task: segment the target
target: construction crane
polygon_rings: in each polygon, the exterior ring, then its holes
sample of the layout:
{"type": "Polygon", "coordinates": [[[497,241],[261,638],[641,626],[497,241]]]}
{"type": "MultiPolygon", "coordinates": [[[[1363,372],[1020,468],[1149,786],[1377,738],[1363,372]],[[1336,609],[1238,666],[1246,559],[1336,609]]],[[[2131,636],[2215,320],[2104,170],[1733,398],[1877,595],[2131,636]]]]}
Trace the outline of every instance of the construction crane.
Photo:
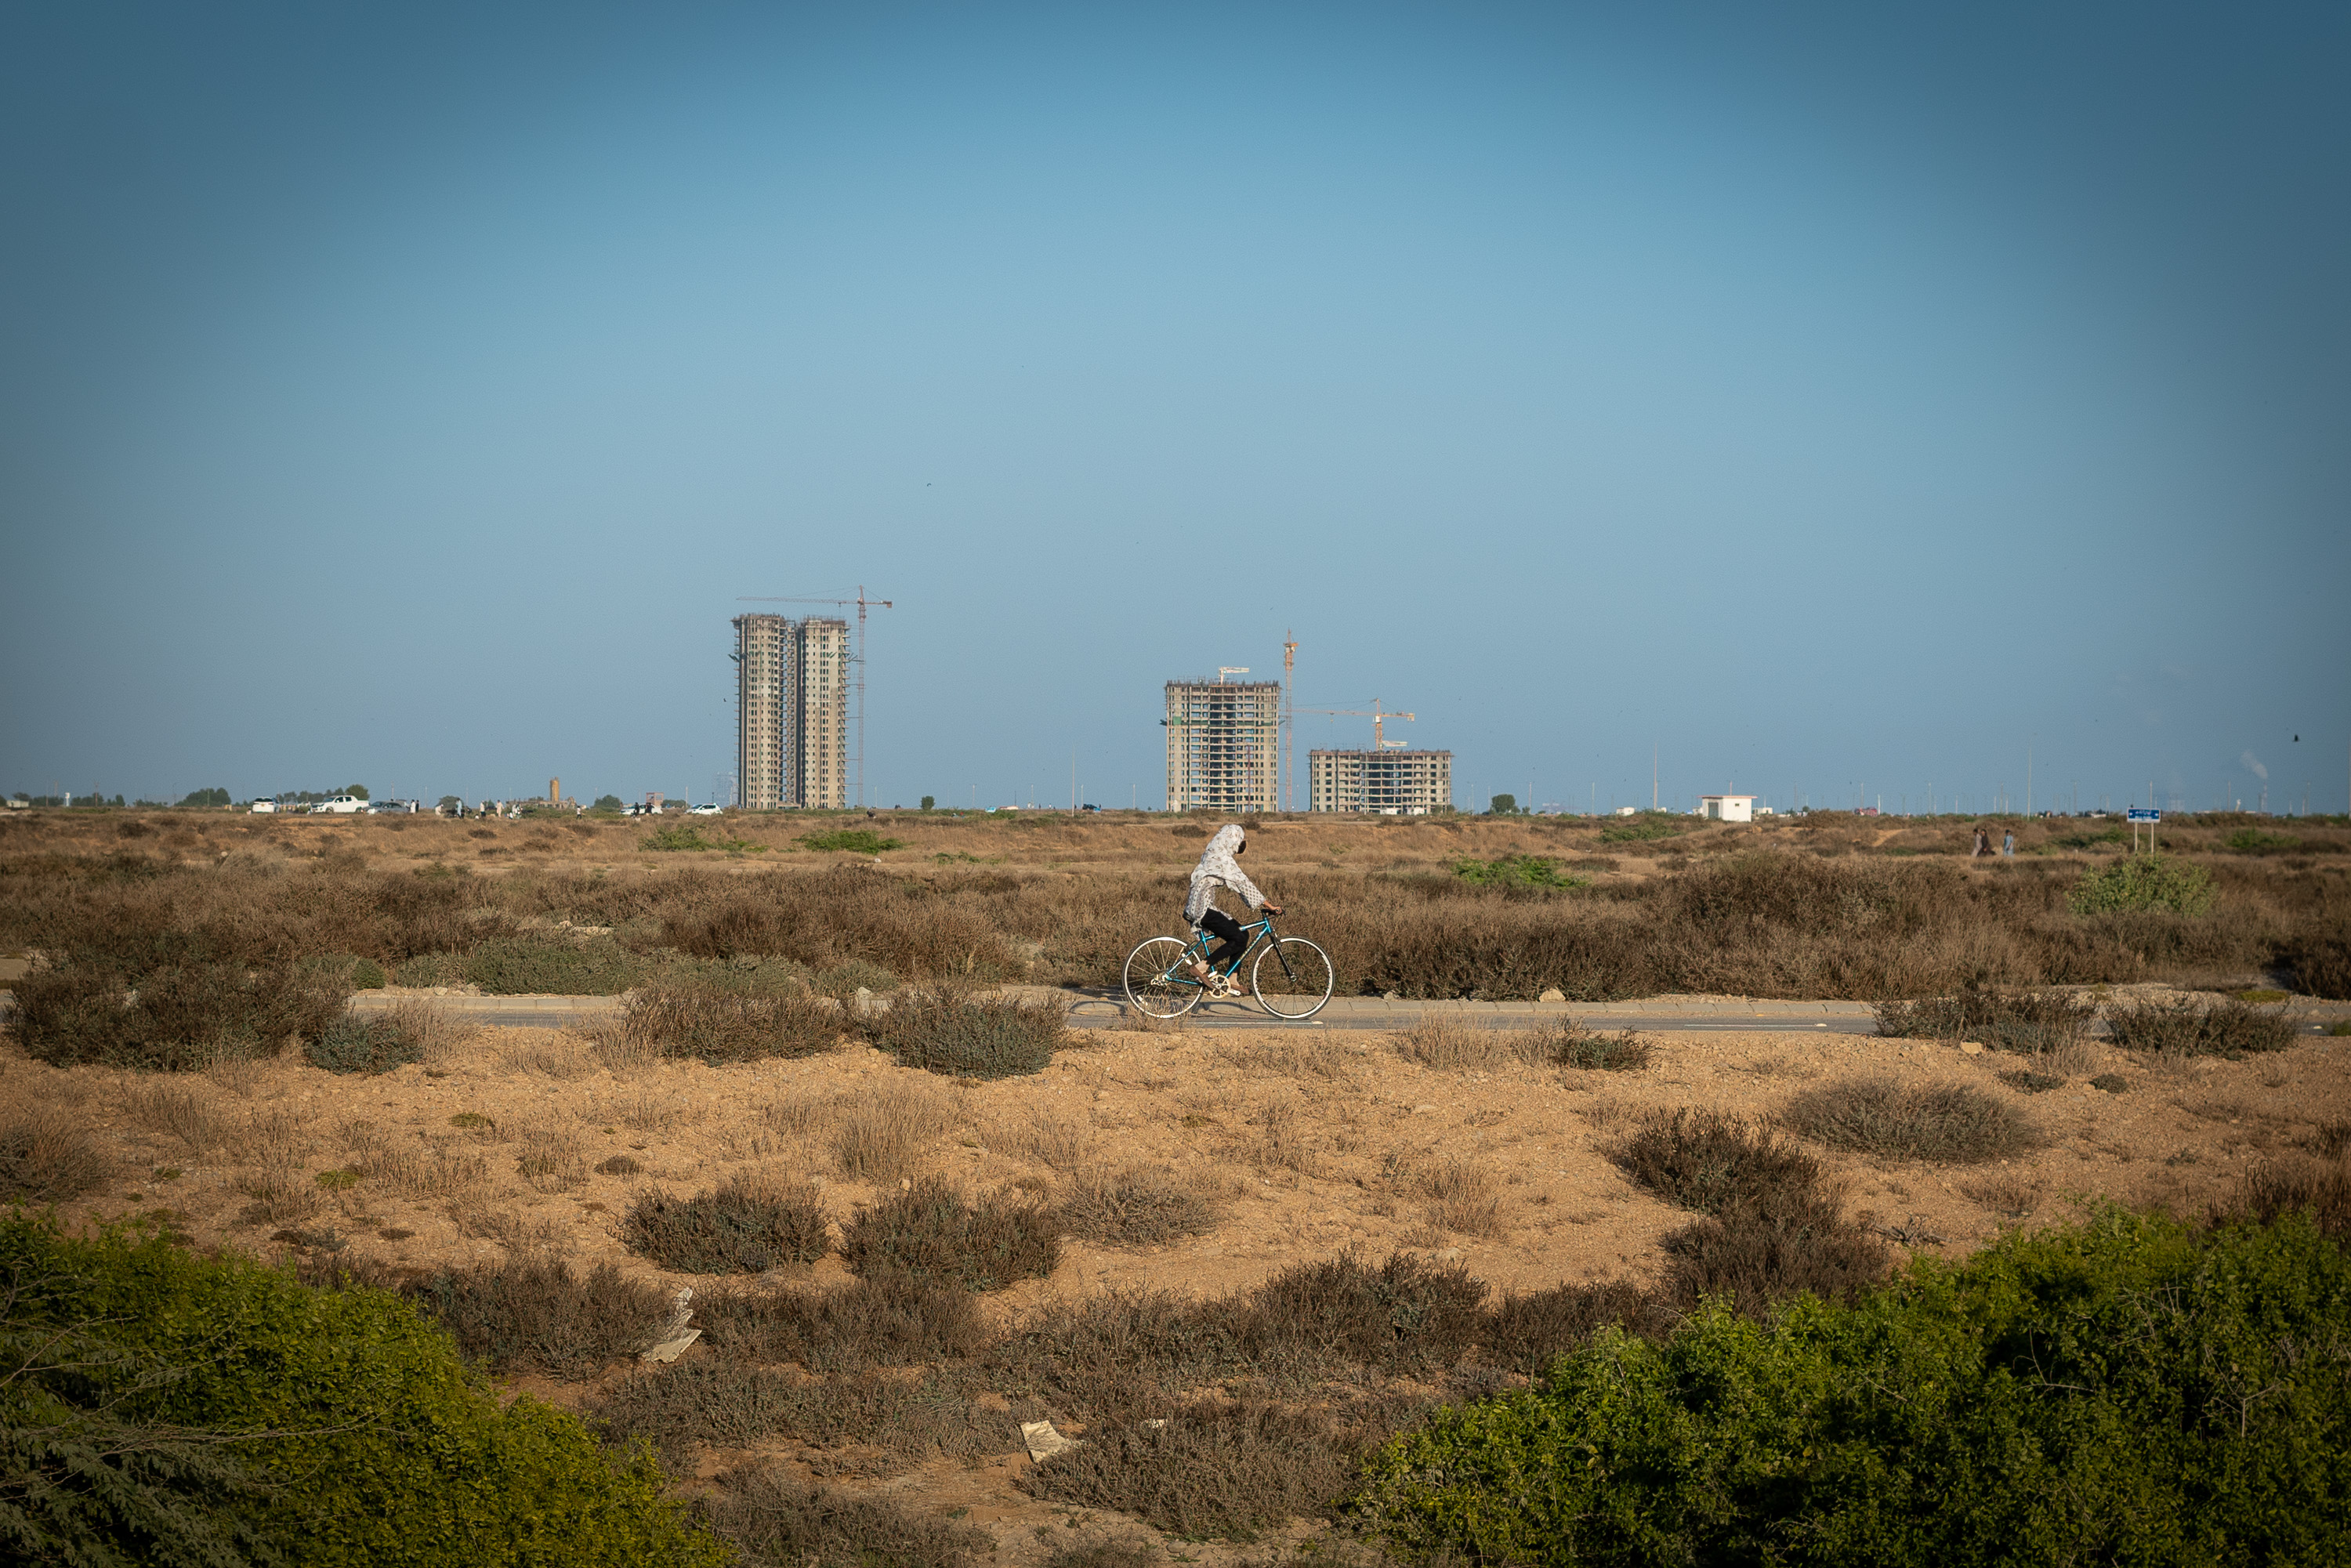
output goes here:
{"type": "Polygon", "coordinates": [[[855,697],[856,754],[854,758],[858,807],[865,808],[865,782],[862,770],[864,731],[865,653],[866,618],[869,607],[892,608],[892,601],[867,599],[863,584],[858,584],[856,598],[738,596],[738,601],[842,605],[854,604],[857,608],[854,694],[855,697]]]}
{"type": "Polygon", "coordinates": [[[1286,813],[1294,810],[1294,711],[1292,707],[1295,653],[1299,644],[1294,636],[1294,629],[1285,629],[1282,695],[1281,733],[1282,749],[1281,767],[1283,809],[1286,813]]]}
{"type": "Polygon", "coordinates": [[[1374,750],[1408,746],[1406,741],[1386,742],[1384,737],[1384,723],[1395,718],[1413,722],[1416,716],[1412,713],[1383,709],[1376,697],[1371,710],[1349,710],[1311,707],[1292,708],[1292,712],[1301,713],[1364,716],[1372,716],[1374,720],[1374,750]]]}

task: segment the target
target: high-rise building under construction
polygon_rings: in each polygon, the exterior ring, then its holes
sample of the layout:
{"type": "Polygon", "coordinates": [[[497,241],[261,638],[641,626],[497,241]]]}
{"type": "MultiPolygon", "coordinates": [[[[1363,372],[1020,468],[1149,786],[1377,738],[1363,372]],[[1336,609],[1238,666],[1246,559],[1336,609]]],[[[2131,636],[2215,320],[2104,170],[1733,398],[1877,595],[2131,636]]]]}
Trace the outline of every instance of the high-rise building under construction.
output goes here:
{"type": "Polygon", "coordinates": [[[1280,682],[1234,683],[1219,680],[1165,684],[1167,772],[1166,799],[1168,810],[1207,810],[1228,812],[1275,811],[1278,808],[1278,747],[1282,687],[1280,682]]]}
{"type": "Polygon", "coordinates": [[[848,745],[849,633],[846,621],[830,617],[790,618],[765,613],[736,616],[740,804],[752,810],[794,807],[839,808],[847,805],[848,745]]]}
{"type": "Polygon", "coordinates": [[[1452,753],[1448,750],[1382,748],[1376,749],[1316,749],[1309,752],[1310,810],[1413,815],[1438,813],[1452,810],[1452,753]]]}

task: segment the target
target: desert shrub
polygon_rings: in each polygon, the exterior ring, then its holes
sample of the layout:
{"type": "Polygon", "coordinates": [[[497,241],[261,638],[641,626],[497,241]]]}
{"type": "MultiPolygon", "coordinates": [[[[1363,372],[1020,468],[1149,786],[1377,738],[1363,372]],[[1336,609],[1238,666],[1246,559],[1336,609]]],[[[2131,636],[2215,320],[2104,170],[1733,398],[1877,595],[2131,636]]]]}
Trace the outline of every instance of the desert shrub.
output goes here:
{"type": "Polygon", "coordinates": [[[1365,1419],[1348,1421],[1332,1413],[1261,1401],[1207,1399],[1186,1403],[1155,1427],[1123,1419],[1090,1429],[1086,1441],[1047,1459],[1016,1483],[1025,1490],[1057,1502],[1116,1511],[1141,1519],[1156,1529],[1190,1539],[1255,1540],[1266,1529],[1326,1507],[1347,1488],[1364,1452],[1406,1420],[1408,1406],[1382,1405],[1365,1419]]]}
{"type": "Polygon", "coordinates": [[[2213,1208],[2214,1222],[2227,1224],[2270,1223],[2287,1214],[2304,1212],[2319,1232],[2340,1243],[2351,1240],[2351,1173],[2340,1161],[2339,1155],[2334,1161],[2265,1162],[2247,1173],[2231,1197],[2213,1208]]]}
{"type": "Polygon", "coordinates": [[[2181,915],[2199,915],[2210,913],[2218,894],[2210,873],[2190,862],[2150,857],[2132,857],[2084,874],[2067,894],[2067,904],[2077,916],[2158,910],[2181,915]]]}
{"type": "Polygon", "coordinates": [[[1552,1065],[1581,1070],[1617,1071],[1636,1070],[1648,1065],[1654,1051],[1650,1041],[1630,1028],[1612,1033],[1596,1033],[1571,1021],[1554,1030],[1542,1031],[1537,1046],[1541,1059],[1552,1065]]]}
{"type": "Polygon", "coordinates": [[[492,995],[617,995],[636,983],[643,970],[640,962],[610,937],[574,942],[510,937],[485,941],[466,957],[465,973],[467,980],[492,995]]]}
{"type": "Polygon", "coordinates": [[[1969,1164],[2014,1156],[2045,1141],[2029,1120],[2013,1106],[1967,1083],[1909,1084],[1887,1076],[1850,1078],[1800,1092],[1786,1108],[1784,1118],[1796,1131],[1834,1147],[1886,1157],[1969,1164]]]}
{"type": "Polygon", "coordinates": [[[1567,1283],[1531,1292],[1507,1294],[1489,1311],[1478,1334],[1480,1355],[1493,1365],[1525,1375],[1538,1375],[1561,1355],[1579,1347],[1601,1328],[1613,1325],[1629,1332],[1662,1336],[1674,1316],[1663,1311],[1658,1298],[1626,1281],[1615,1281],[1588,1285],[1567,1283]]]}
{"type": "Polygon", "coordinates": [[[445,1335],[399,1299],[375,1290],[319,1291],[247,1260],[196,1257],[157,1238],[114,1231],[68,1238],[48,1220],[21,1215],[0,1219],[0,1333],[13,1375],[0,1387],[0,1463],[11,1481],[0,1497],[0,1539],[10,1560],[30,1562],[340,1564],[720,1564],[725,1551],[662,1495],[660,1475],[642,1454],[601,1452],[575,1417],[526,1396],[505,1407],[462,1366],[445,1335]]]}
{"type": "Polygon", "coordinates": [[[1104,1538],[1078,1542],[1051,1551],[1041,1560],[1040,1568],[1151,1568],[1164,1559],[1161,1551],[1148,1541],[1139,1537],[1104,1538]]]}
{"type": "Polygon", "coordinates": [[[858,959],[852,959],[819,971],[810,977],[810,987],[820,995],[848,1003],[861,988],[877,994],[886,994],[898,988],[900,982],[897,977],[883,967],[858,959]]]}
{"type": "Polygon", "coordinates": [[[304,1268],[306,1281],[325,1288],[388,1290],[418,1305],[447,1331],[466,1358],[501,1375],[537,1373],[569,1379],[590,1378],[611,1363],[632,1357],[651,1343],[671,1312],[671,1294],[657,1285],[628,1277],[606,1262],[580,1274],[566,1260],[525,1254],[488,1263],[441,1267],[429,1272],[392,1269],[365,1258],[350,1255],[304,1268]]]}
{"type": "Polygon", "coordinates": [[[807,993],[776,996],[730,994],[724,987],[698,975],[663,975],[632,990],[625,1004],[621,1025],[624,1039],[670,1058],[695,1057],[713,1065],[772,1058],[796,1058],[838,1050],[847,1023],[835,1004],[807,993]]]}
{"type": "Polygon", "coordinates": [[[1470,886],[1552,890],[1566,890],[1589,886],[1587,879],[1563,873],[1552,858],[1529,854],[1503,856],[1491,861],[1463,859],[1452,863],[1455,874],[1470,886]]]}
{"type": "Polygon", "coordinates": [[[2321,936],[2305,938],[2294,957],[2296,976],[2303,988],[2314,996],[2332,999],[2351,999],[2351,937],[2321,936]]]}
{"type": "Polygon", "coordinates": [[[796,841],[810,850],[820,852],[843,852],[872,856],[903,847],[902,841],[868,829],[842,829],[801,835],[796,841]]]}
{"type": "Polygon", "coordinates": [[[2176,1001],[2147,1000],[2111,1009],[2108,1015],[2109,1034],[2115,1043],[2131,1051],[2186,1056],[2233,1056],[2290,1049],[2297,1039],[2292,1021],[2278,1009],[2255,1007],[2230,998],[2209,1004],[2185,998],[2176,1001]]]}
{"type": "Polygon", "coordinates": [[[647,1442],[674,1468],[690,1468],[695,1446],[741,1448],[785,1437],[815,1447],[871,1446],[885,1458],[830,1457],[831,1468],[887,1474],[940,1457],[967,1458],[1009,1447],[1015,1437],[1008,1416],[976,1403],[982,1388],[964,1371],[931,1369],[912,1379],[881,1372],[813,1378],[792,1369],[755,1365],[715,1356],[695,1356],[670,1366],[642,1370],[622,1379],[589,1404],[590,1416],[610,1442],[647,1442]]]}
{"type": "Polygon", "coordinates": [[[275,1056],[293,1036],[315,1037],[341,1013],[345,994],[319,977],[287,966],[250,970],[240,964],[159,967],[131,980],[120,972],[67,965],[24,977],[14,984],[16,1015],[12,1027],[30,1055],[55,1067],[91,1064],[155,1071],[194,1071],[223,1056],[275,1056]]]}
{"type": "Polygon", "coordinates": [[[739,1359],[764,1363],[794,1362],[819,1372],[850,1371],[967,1358],[982,1349],[987,1336],[972,1295],[952,1281],[900,1273],[884,1273],[856,1281],[843,1290],[778,1291],[727,1284],[717,1285],[695,1296],[695,1312],[710,1346],[739,1359]]]}
{"type": "Polygon", "coordinates": [[[402,1030],[395,1019],[347,1014],[328,1024],[316,1038],[305,1042],[304,1052],[310,1064],[336,1073],[379,1074],[423,1059],[423,1043],[402,1030]]]}
{"type": "Polygon", "coordinates": [[[1249,1293],[1237,1333],[1254,1355],[1314,1359],[1334,1356],[1357,1365],[1400,1371],[1449,1364],[1476,1341],[1486,1286],[1457,1264],[1443,1264],[1399,1252],[1374,1268],[1353,1251],[1337,1258],[1283,1270],[1249,1293]]]}
{"type": "Polygon", "coordinates": [[[1215,1206],[1194,1191],[1158,1175],[1138,1169],[1081,1175],[1058,1211],[1066,1233],[1109,1245],[1132,1246],[1159,1243],[1212,1229],[1219,1218],[1215,1206]]]}
{"type": "Polygon", "coordinates": [[[1015,998],[973,996],[953,988],[907,990],[894,997],[888,1009],[865,1021],[865,1030],[875,1045],[894,1054],[903,1064],[949,1076],[991,1079],[1038,1072],[1050,1064],[1054,1051],[1066,1037],[1066,1001],[1029,1001],[1015,998]]]}
{"type": "Polygon", "coordinates": [[[1024,1278],[1049,1276],[1060,1261],[1059,1227],[1051,1212],[990,1195],[967,1203],[944,1177],[922,1177],[872,1207],[861,1207],[844,1230],[842,1255],[851,1270],[867,1277],[893,1273],[954,1281],[973,1291],[996,1291],[1024,1278]]]}
{"type": "Polygon", "coordinates": [[[1874,1006],[1877,1033],[1883,1037],[1975,1040],[1993,1048],[2027,1054],[2063,1048],[2077,1040],[2097,1011],[2095,999],[2056,992],[1970,987],[1951,995],[1912,1001],[1884,1001],[1874,1006]]]}
{"type": "Polygon", "coordinates": [[[1683,1109],[1649,1114],[1607,1156],[1637,1185],[1675,1206],[1709,1216],[1740,1212],[1774,1216],[1809,1213],[1818,1201],[1822,1172],[1815,1157],[1761,1127],[1719,1113],[1683,1109]]]}
{"type": "Polygon", "coordinates": [[[2227,850],[2241,854],[2272,854],[2292,852],[2301,848],[2301,842],[2294,835],[2262,831],[2257,828],[2246,827],[2232,831],[2224,841],[2227,850]]]}
{"type": "Polygon", "coordinates": [[[2042,1093],[2063,1087],[2067,1080],[2061,1076],[2027,1070],[2017,1070],[2000,1073],[2001,1081],[2018,1092],[2027,1093],[2042,1093]]]}
{"type": "Polygon", "coordinates": [[[745,1568],[975,1568],[996,1553],[993,1538],[971,1526],[916,1515],[884,1499],[852,1496],[806,1485],[786,1469],[758,1462],[719,1473],[704,1506],[709,1524],[741,1552],[745,1568]]]}
{"type": "Polygon", "coordinates": [[[829,1242],[821,1208],[811,1188],[737,1176],[711,1190],[683,1200],[658,1189],[648,1190],[632,1202],[622,1218],[622,1239],[630,1249],[668,1270],[691,1273],[760,1272],[789,1263],[815,1261],[828,1251],[829,1242]]]}
{"type": "Polygon", "coordinates": [[[2351,1331],[2351,1265],[2302,1218],[2197,1234],[2174,1223],[2108,1210],[2084,1227],[2007,1236],[1958,1266],[1920,1260],[1902,1280],[1846,1304],[1802,1302],[1766,1324],[1705,1308],[1660,1343],[1604,1331],[1531,1389],[1439,1411],[1370,1459],[1354,1503],[1364,1523],[1403,1552],[1493,1563],[1782,1561],[1796,1542],[1806,1563],[2321,1562],[2332,1555],[2349,1525],[2337,1466],[2309,1461],[2351,1444],[2351,1385],[2306,1372],[2308,1346],[2340,1343],[2351,1331]]]}
{"type": "Polygon", "coordinates": [[[641,1174],[645,1167],[634,1156],[625,1154],[615,1154],[600,1162],[594,1168],[598,1174],[618,1176],[628,1176],[641,1174]]]}
{"type": "Polygon", "coordinates": [[[745,840],[705,835],[696,823],[678,821],[658,829],[640,841],[640,847],[645,851],[675,852],[724,852],[737,855],[767,852],[767,845],[745,840]]]}
{"type": "Polygon", "coordinates": [[[110,1170],[110,1162],[89,1135],[80,1120],[52,1103],[26,1106],[0,1124],[0,1202],[26,1202],[42,1205],[69,1201],[101,1185],[110,1170]]]}
{"type": "Polygon", "coordinates": [[[1892,1262],[1886,1249],[1871,1235],[1842,1218],[1832,1197],[1823,1193],[1812,1203],[1769,1212],[1738,1211],[1702,1218],[1660,1240],[1667,1260],[1658,1291],[1665,1304],[1680,1312],[1694,1312],[1708,1301],[1720,1301],[1743,1316],[1762,1318],[1781,1309],[1785,1301],[1809,1293],[1824,1300],[1845,1301],[1884,1280],[1892,1262]]]}
{"type": "Polygon", "coordinates": [[[1687,821],[1661,813],[1645,812],[1631,818],[1613,820],[1604,826],[1599,835],[1600,841],[1606,843],[1621,843],[1654,841],[1676,837],[1688,831],[1690,825],[1687,821]]]}

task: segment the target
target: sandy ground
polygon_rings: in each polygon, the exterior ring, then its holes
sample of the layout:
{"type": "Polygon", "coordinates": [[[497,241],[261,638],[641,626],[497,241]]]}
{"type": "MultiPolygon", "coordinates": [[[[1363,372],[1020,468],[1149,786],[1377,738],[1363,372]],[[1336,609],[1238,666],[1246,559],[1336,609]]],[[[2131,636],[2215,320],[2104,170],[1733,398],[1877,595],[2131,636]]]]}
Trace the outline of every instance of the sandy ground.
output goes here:
{"type": "MultiPolygon", "coordinates": [[[[1057,1272],[987,1298],[1000,1322],[1054,1298],[1141,1287],[1207,1294],[1249,1286],[1283,1267],[1358,1248],[1374,1259],[1405,1248],[1459,1261],[1498,1291],[1652,1273],[1659,1238],[1688,1218],[1631,1186],[1604,1151],[1644,1111],[1690,1105],[1764,1117],[1805,1086],[1863,1071],[1974,1083],[2017,1103],[2048,1135],[2045,1148],[2011,1163],[1970,1167],[1886,1163],[1824,1153],[1851,1212],[1912,1250],[1959,1258],[2011,1225],[2055,1223],[2092,1197],[2196,1212],[2230,1191],[2242,1170],[2351,1111],[2346,1040],[2313,1039],[2274,1056],[2160,1069],[2098,1047],[2062,1090],[2023,1096],[1998,1080],[2018,1059],[1938,1044],[1836,1034],[1659,1033],[1650,1066],[1621,1074],[1501,1065],[1484,1071],[1436,1071],[1402,1058],[1393,1035],[1087,1031],[1039,1076],[977,1084],[936,1080],[864,1048],[805,1060],[721,1068],[619,1060],[563,1031],[486,1028],[452,1040],[431,1061],[374,1078],[339,1077],[289,1058],[177,1081],[92,1069],[57,1071],[0,1049],[0,1104],[65,1103],[104,1141],[117,1163],[114,1180],[64,1211],[68,1222],[155,1215],[201,1246],[282,1256],[291,1235],[334,1231],[354,1250],[417,1268],[537,1247],[680,1285],[625,1250],[617,1236],[622,1210],[648,1186],[690,1193],[747,1169],[819,1179],[830,1218],[844,1221],[878,1189],[842,1176],[830,1145],[842,1118],[897,1085],[935,1108],[944,1125],[917,1165],[977,1189],[1015,1187],[1050,1197],[1082,1171],[1133,1165],[1167,1171],[1221,1203],[1225,1218],[1210,1234],[1164,1247],[1113,1249],[1071,1241],[1057,1272]],[[1424,1187],[1426,1174],[1454,1159],[1472,1162],[1497,1201],[1489,1235],[1444,1228],[1424,1187]],[[408,1174],[323,1189],[316,1178],[386,1150],[408,1174]],[[622,1154],[643,1167],[629,1176],[594,1168],[622,1154]],[[2088,1086],[2097,1072],[2120,1073],[2123,1093],[2088,1086]]],[[[1025,1454],[937,1465],[881,1481],[878,1489],[990,1529],[1013,1562],[1106,1523],[1013,1490],[1025,1454]]],[[[820,1287],[849,1278],[831,1257],[793,1278],[820,1287]]],[[[528,1381],[511,1385],[575,1405],[584,1387],[528,1381]]]]}

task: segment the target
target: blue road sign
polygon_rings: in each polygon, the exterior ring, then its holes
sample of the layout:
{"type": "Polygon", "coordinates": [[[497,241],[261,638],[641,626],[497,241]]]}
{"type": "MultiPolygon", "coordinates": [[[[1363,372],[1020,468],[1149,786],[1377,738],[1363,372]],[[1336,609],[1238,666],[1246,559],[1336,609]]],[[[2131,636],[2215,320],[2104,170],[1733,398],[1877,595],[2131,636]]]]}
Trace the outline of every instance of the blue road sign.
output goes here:
{"type": "Polygon", "coordinates": [[[2160,822],[2161,811],[2156,809],[2134,807],[2127,809],[2127,820],[2132,822],[2160,822]]]}

